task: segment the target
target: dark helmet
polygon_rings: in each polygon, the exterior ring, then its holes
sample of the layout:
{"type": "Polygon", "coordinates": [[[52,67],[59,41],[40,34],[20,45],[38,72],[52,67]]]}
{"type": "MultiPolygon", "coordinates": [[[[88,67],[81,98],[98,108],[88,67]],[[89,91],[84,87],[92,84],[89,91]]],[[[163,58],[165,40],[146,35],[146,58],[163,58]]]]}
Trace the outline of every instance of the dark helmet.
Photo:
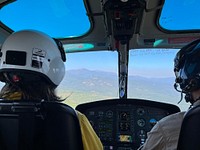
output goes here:
{"type": "Polygon", "coordinates": [[[189,93],[199,88],[200,88],[200,39],[196,40],[183,47],[176,55],[175,59],[174,60],[174,70],[176,78],[175,83],[176,87],[179,85],[181,89],[181,92],[188,94],[189,93]]]}

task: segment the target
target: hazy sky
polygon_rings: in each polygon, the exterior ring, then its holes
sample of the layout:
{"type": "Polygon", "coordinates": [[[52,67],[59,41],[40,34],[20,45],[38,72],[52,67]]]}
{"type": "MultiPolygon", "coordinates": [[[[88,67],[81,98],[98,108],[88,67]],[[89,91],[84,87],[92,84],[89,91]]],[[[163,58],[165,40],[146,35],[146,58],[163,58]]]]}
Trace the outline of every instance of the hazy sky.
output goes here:
{"type": "MultiPolygon", "coordinates": [[[[173,66],[173,61],[177,50],[174,49],[170,50],[162,49],[164,50],[155,50],[151,49],[153,50],[138,50],[130,51],[129,66],[129,74],[132,75],[136,75],[148,77],[174,77],[173,66]]],[[[117,73],[118,69],[118,57],[117,52],[112,52],[107,51],[103,52],[94,52],[76,53],[67,54],[67,58],[66,67],[67,70],[75,69],[79,69],[86,68],[92,70],[97,70],[108,71],[117,73]]]]}

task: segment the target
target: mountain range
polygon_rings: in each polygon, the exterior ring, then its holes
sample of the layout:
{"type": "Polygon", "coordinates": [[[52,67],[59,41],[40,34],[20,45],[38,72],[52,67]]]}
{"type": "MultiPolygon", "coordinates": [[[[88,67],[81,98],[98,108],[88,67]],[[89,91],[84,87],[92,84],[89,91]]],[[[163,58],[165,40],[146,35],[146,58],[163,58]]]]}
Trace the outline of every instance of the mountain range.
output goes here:
{"type": "MultiPolygon", "coordinates": [[[[67,100],[69,103],[73,103],[75,105],[82,103],[98,100],[116,98],[118,98],[118,77],[117,73],[98,71],[93,71],[85,69],[79,69],[75,70],[68,70],[61,85],[58,88],[58,93],[63,97],[68,97],[67,100]]],[[[129,82],[128,87],[128,98],[135,98],[146,99],[155,101],[171,103],[176,104],[180,99],[180,94],[175,90],[173,86],[174,82],[174,77],[162,78],[150,78],[138,76],[129,76],[128,81],[129,82]]]]}

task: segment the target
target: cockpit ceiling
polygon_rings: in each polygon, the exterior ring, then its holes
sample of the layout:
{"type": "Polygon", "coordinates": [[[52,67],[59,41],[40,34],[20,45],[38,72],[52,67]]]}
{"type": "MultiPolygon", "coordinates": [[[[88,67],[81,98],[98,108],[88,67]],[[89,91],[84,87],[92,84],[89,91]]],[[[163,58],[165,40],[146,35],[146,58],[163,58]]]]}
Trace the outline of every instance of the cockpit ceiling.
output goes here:
{"type": "MultiPolygon", "coordinates": [[[[85,51],[104,50],[117,50],[117,42],[123,44],[128,42],[129,49],[140,48],[179,48],[191,41],[200,37],[200,32],[172,32],[165,30],[158,25],[158,19],[164,4],[164,0],[100,0],[84,0],[84,5],[86,9],[87,15],[91,24],[91,27],[87,33],[78,37],[72,37],[60,38],[65,45],[65,47],[71,47],[75,48],[71,52],[85,51]],[[86,49],[81,47],[86,45],[86,49]]],[[[12,31],[7,26],[1,25],[0,31],[1,43],[12,31]]],[[[15,0],[8,1],[2,0],[0,2],[1,7],[10,3],[15,0]]]]}
{"type": "MultiPolygon", "coordinates": [[[[139,0],[135,1],[105,0],[102,1],[84,0],[88,16],[91,22],[92,27],[89,33],[81,38],[81,40],[86,42],[94,43],[94,48],[91,50],[116,50],[116,43],[119,41],[123,43],[129,42],[129,49],[140,48],[180,48],[191,41],[196,39],[200,37],[200,33],[198,32],[193,33],[185,32],[172,32],[164,30],[158,25],[158,19],[163,6],[164,2],[163,0],[139,0]]],[[[71,43],[76,42],[76,39],[68,39],[71,43]]]]}

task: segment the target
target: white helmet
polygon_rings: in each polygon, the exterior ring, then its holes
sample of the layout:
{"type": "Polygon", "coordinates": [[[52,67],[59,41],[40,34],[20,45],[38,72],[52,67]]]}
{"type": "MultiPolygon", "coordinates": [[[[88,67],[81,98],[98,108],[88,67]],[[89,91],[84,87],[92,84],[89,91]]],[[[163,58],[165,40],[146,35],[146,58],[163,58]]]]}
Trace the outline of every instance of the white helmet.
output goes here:
{"type": "Polygon", "coordinates": [[[51,83],[56,86],[58,86],[62,80],[65,74],[65,67],[64,62],[66,59],[64,50],[62,46],[62,43],[57,40],[53,39],[47,35],[41,32],[33,30],[23,30],[14,33],[9,36],[5,41],[2,46],[0,58],[0,72],[7,72],[7,73],[15,71],[16,72],[21,72],[38,73],[46,78],[51,83]]]}

